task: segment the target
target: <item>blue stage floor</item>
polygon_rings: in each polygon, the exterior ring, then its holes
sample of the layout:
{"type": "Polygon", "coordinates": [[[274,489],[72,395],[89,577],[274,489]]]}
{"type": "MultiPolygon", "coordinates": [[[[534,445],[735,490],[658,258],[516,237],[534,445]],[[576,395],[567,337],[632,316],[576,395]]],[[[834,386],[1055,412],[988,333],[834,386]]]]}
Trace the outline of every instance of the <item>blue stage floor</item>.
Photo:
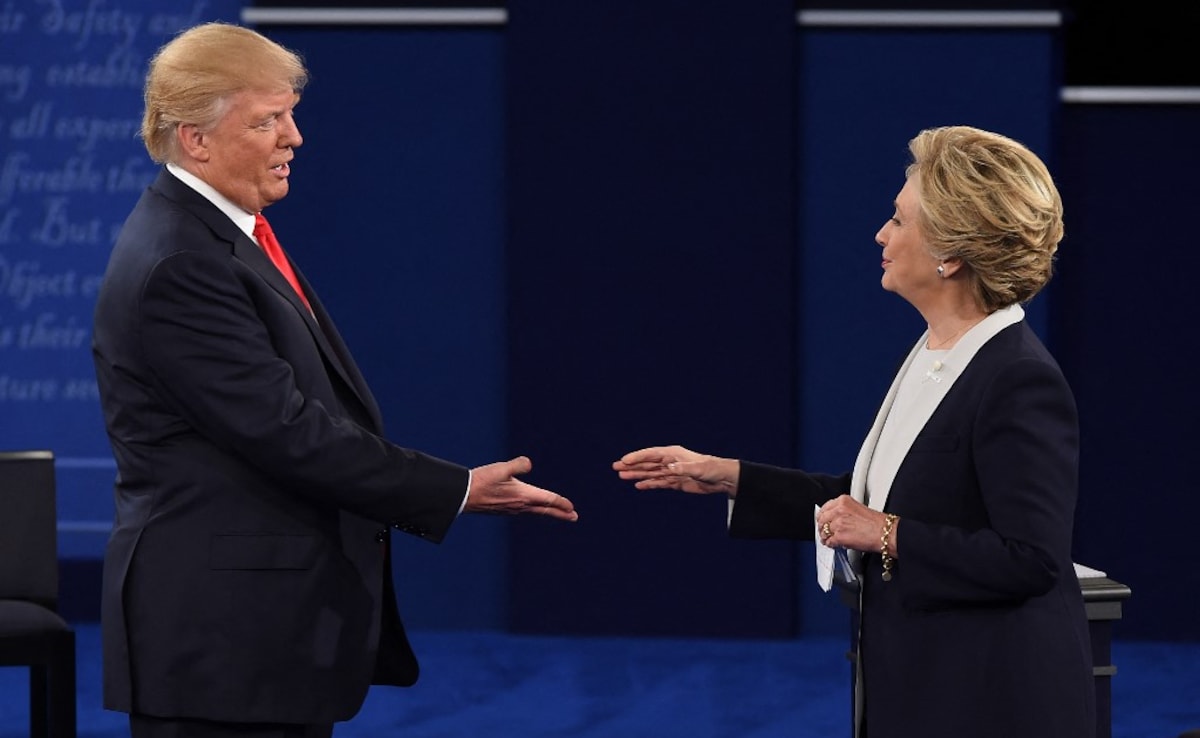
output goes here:
{"type": "MultiPolygon", "coordinates": [[[[847,738],[849,709],[845,643],[839,639],[759,641],[514,636],[496,633],[420,632],[410,634],[422,663],[422,679],[411,689],[374,688],[359,716],[336,727],[335,738],[444,738],[470,736],[502,738],[847,738]]],[[[1117,642],[1113,644],[1113,738],[1176,738],[1183,730],[1200,728],[1200,643],[1117,642]]],[[[98,625],[78,625],[79,738],[124,738],[128,733],[125,715],[101,709],[98,625]]],[[[26,670],[0,667],[0,738],[27,737],[26,670]]]]}

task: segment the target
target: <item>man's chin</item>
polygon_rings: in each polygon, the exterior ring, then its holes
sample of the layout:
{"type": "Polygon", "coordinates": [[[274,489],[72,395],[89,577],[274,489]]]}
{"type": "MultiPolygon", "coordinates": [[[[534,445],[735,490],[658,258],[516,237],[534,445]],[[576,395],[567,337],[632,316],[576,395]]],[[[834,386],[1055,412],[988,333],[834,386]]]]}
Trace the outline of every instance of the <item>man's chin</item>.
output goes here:
{"type": "Polygon", "coordinates": [[[290,189],[288,183],[285,181],[278,185],[274,186],[267,192],[263,193],[264,197],[264,208],[280,201],[286,197],[290,189]]]}

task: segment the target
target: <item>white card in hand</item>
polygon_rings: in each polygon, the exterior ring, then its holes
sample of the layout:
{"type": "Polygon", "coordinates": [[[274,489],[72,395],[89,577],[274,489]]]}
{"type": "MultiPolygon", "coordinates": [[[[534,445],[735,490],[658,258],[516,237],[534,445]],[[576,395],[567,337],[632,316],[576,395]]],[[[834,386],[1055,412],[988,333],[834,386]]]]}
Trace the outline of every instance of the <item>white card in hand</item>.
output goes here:
{"type": "Polygon", "coordinates": [[[835,558],[835,553],[834,549],[825,545],[822,541],[819,526],[816,521],[816,517],[820,510],[820,506],[814,506],[814,536],[816,555],[817,582],[824,592],[829,592],[832,586],[835,558]]]}

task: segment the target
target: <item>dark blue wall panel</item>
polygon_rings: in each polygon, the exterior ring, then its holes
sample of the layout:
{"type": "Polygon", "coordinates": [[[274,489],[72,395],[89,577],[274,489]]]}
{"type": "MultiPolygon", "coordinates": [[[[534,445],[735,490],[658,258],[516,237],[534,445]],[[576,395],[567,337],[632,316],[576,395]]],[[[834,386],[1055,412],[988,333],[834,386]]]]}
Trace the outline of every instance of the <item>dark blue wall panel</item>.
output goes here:
{"type": "Polygon", "coordinates": [[[700,451],[787,463],[793,444],[794,307],[792,54],[794,25],[789,2],[597,0],[593,2],[529,2],[509,2],[508,57],[510,442],[513,450],[534,455],[536,479],[575,499],[582,518],[574,527],[518,520],[512,545],[512,624],[516,630],[615,633],[786,635],[795,632],[793,552],[788,544],[728,541],[723,497],[692,498],[679,493],[640,493],[617,479],[609,464],[624,452],[646,445],[680,443],[700,451]]]}
{"type": "Polygon", "coordinates": [[[1190,262],[1195,256],[1195,205],[1200,193],[1193,180],[1200,169],[1200,151],[1195,134],[1200,128],[1200,105],[1074,105],[1065,110],[1061,157],[1062,187],[1067,206],[1067,235],[1062,250],[1059,291],[1054,294],[1054,342],[1080,405],[1082,432],[1082,493],[1076,528],[1080,560],[1131,586],[1132,595],[1116,632],[1119,637],[1200,640],[1200,620],[1188,594],[1200,588],[1200,567],[1195,566],[1195,522],[1200,519],[1200,502],[1195,493],[1194,451],[1200,444],[1200,403],[1193,357],[1200,311],[1190,262]]]}

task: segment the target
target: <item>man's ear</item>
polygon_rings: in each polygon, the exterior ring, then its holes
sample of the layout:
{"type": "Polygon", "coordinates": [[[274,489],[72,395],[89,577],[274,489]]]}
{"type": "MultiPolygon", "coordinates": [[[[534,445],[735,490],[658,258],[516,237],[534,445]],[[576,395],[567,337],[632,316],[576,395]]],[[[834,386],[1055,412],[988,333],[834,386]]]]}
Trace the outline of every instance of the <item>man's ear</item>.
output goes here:
{"type": "Polygon", "coordinates": [[[207,135],[195,124],[180,124],[176,129],[176,134],[181,150],[187,158],[199,161],[208,161],[210,154],[207,144],[207,135]]]}

